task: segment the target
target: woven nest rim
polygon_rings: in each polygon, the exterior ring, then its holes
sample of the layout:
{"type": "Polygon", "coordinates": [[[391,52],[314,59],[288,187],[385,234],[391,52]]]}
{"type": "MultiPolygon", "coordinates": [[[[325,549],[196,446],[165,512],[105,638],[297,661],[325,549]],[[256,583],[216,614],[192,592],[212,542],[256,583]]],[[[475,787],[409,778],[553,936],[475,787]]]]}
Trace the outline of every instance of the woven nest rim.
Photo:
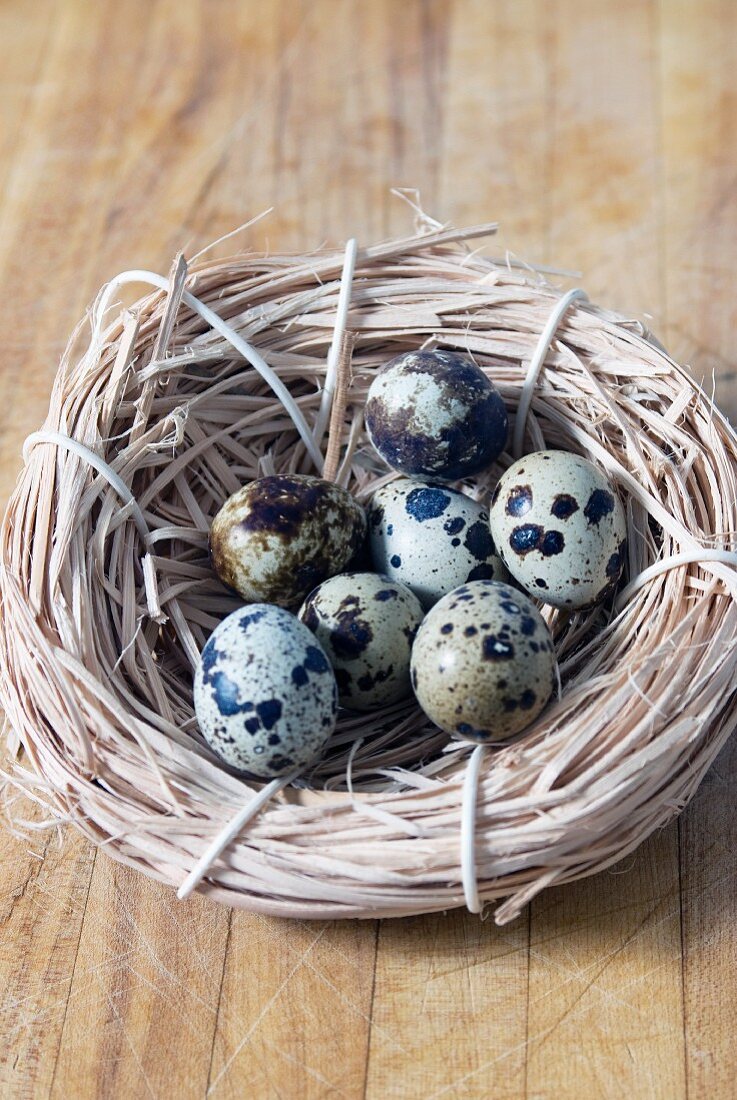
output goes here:
{"type": "MultiPolygon", "coordinates": [[[[171,276],[129,309],[107,315],[120,280],[103,292],[92,312],[93,338],[80,353],[89,318],[81,322],[62,360],[43,431],[31,437],[2,529],[0,695],[10,730],[9,798],[17,791],[46,807],[51,825],[69,820],[117,859],[178,888],[258,786],[227,771],[199,737],[191,706],[190,670],[209,631],[236,604],[212,576],[205,561],[208,523],[223,498],[246,480],[270,472],[315,472],[315,464],[283,406],[242,352],[191,306],[196,299],[256,349],[295,403],[319,451],[326,422],[324,392],[343,288],[352,348],[351,376],[331,431],[336,479],[363,500],[393,476],[368,447],[360,410],[374,370],[397,352],[431,345],[467,352],[491,375],[514,418],[533,351],[562,293],[537,270],[486,258],[469,243],[495,227],[448,230],[422,225],[412,237],[359,250],[348,296],[341,249],[294,256],[250,254],[174,265],[171,276]]],[[[542,889],[608,868],[683,809],[734,726],[737,617],[733,546],[737,520],[737,439],[713,402],[640,323],[579,300],[558,319],[524,422],[526,450],[558,446],[582,453],[604,468],[627,499],[629,540],[626,586],[616,605],[570,616],[549,612],[563,677],[563,695],[515,742],[488,750],[480,766],[472,845],[479,902],[507,898],[494,914],[499,924],[511,919],[542,889]]],[[[464,905],[461,817],[470,746],[451,744],[408,702],[371,717],[343,715],[325,761],[269,801],[208,868],[199,888],[220,901],[269,914],[318,918],[395,916],[443,910],[464,905]]],[[[482,499],[511,457],[506,454],[496,468],[463,489],[482,499]]]]}

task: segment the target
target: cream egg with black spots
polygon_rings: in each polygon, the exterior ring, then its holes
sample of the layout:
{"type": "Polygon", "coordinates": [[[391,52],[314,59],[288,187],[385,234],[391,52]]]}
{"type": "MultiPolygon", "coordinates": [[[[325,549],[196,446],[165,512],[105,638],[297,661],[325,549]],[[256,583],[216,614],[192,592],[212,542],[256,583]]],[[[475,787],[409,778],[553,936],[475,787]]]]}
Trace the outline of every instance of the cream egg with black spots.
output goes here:
{"type": "Polygon", "coordinates": [[[493,742],[520,733],[543,711],[557,683],[557,669],[552,636],[537,608],[527,596],[505,583],[482,580],[463,585],[444,597],[428,613],[417,634],[412,654],[411,671],[413,687],[421,708],[439,726],[454,737],[480,743],[493,742]]]}
{"type": "Polygon", "coordinates": [[[529,593],[557,608],[572,610],[588,608],[606,599],[616,587],[624,568],[627,532],[626,512],[614,486],[599,468],[580,455],[558,450],[547,450],[529,454],[516,461],[501,477],[494,491],[490,511],[490,527],[497,549],[512,577],[529,593]]]}

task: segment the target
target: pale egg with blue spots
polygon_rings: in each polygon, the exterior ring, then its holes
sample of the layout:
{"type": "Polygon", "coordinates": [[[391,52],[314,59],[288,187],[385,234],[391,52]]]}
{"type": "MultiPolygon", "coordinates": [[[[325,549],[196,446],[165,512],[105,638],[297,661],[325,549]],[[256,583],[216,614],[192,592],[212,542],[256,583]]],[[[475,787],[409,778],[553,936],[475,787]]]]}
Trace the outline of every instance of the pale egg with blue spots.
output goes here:
{"type": "Polygon", "coordinates": [[[515,462],[501,477],[494,491],[490,512],[490,527],[498,550],[513,578],[531,594],[554,607],[572,610],[588,608],[606,599],[618,584],[625,562],[627,524],[625,510],[613,485],[604,473],[586,458],[565,451],[547,450],[529,454],[515,462]]]}
{"type": "Polygon", "coordinates": [[[272,779],[298,768],[307,767],[319,759],[336,724],[338,699],[335,676],[325,652],[313,634],[292,613],[270,604],[253,604],[234,611],[217,626],[204,646],[194,680],[194,705],[199,727],[207,742],[229,766],[263,779],[272,779]]]}
{"type": "Polygon", "coordinates": [[[411,660],[412,683],[420,706],[432,721],[454,737],[480,743],[497,741],[520,733],[543,711],[557,685],[557,669],[552,636],[538,609],[527,596],[506,584],[482,579],[459,587],[439,601],[425,618],[417,634],[411,660]]]}
{"type": "Polygon", "coordinates": [[[424,613],[421,603],[408,588],[385,576],[364,572],[349,572],[328,579],[310,594],[299,613],[300,619],[313,631],[332,663],[338,685],[340,702],[345,708],[368,711],[399,701],[412,693],[409,670],[412,644],[424,613]]]}
{"type": "Polygon", "coordinates": [[[482,579],[508,580],[508,574],[495,550],[489,527],[488,509],[463,493],[445,486],[408,479],[398,479],[379,489],[372,498],[368,512],[370,549],[374,566],[378,571],[408,586],[427,610],[443,596],[464,582],[482,579]]]}
{"type": "Polygon", "coordinates": [[[504,450],[508,434],[508,416],[502,397],[485,373],[468,357],[450,350],[407,352],[390,361],[375,377],[369,389],[365,407],[365,422],[373,446],[391,467],[409,476],[454,481],[473,474],[490,465],[504,450]]]}

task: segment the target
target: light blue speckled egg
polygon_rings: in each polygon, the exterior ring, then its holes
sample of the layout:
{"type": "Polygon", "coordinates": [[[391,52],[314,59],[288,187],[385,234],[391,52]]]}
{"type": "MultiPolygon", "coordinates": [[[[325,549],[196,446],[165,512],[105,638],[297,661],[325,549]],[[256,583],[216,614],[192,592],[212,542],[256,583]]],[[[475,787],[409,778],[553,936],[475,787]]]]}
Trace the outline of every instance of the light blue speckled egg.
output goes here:
{"type": "Polygon", "coordinates": [[[272,779],[299,767],[305,767],[319,759],[335,726],[337,714],[337,687],[334,673],[318,640],[291,612],[269,604],[251,604],[232,613],[218,625],[204,646],[194,680],[194,705],[201,732],[212,748],[231,766],[261,778],[272,779]]]}
{"type": "Polygon", "coordinates": [[[496,552],[490,533],[487,508],[462,493],[444,486],[410,479],[398,479],[374,493],[369,509],[369,537],[373,564],[378,571],[408,586],[427,610],[446,594],[465,582],[482,579],[508,581],[508,574],[496,552]]]}

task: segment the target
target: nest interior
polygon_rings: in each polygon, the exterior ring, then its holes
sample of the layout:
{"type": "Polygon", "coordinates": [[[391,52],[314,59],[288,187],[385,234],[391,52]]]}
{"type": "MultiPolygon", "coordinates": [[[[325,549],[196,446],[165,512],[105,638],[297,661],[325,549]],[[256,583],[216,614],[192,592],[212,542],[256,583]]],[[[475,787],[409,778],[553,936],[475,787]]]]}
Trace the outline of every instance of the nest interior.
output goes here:
{"type": "MultiPolygon", "coordinates": [[[[0,688],[12,747],[9,784],[49,809],[49,822],[71,821],[116,858],[176,887],[257,786],[228,771],[204,744],[192,712],[192,668],[211,629],[238,604],[213,575],[206,552],[209,523],[225,497],[253,478],[273,472],[316,472],[315,450],[325,450],[322,396],[341,285],[342,250],[298,256],[251,255],[175,266],[165,286],[103,320],[110,293],[80,326],[60,365],[44,430],[31,438],[2,532],[0,688]],[[312,454],[278,397],[240,349],[193,308],[191,294],[257,350],[291,394],[312,436],[312,454]]],[[[736,443],[732,430],[705,393],[638,322],[579,301],[563,315],[545,358],[525,423],[525,450],[560,447],[586,455],[606,470],[628,504],[628,560],[622,589],[609,605],[575,615],[548,612],[562,675],[563,695],[515,742],[487,749],[480,774],[475,821],[476,874],[481,901],[504,898],[495,919],[509,921],[540,889],[608,868],[684,807],[735,724],[736,583],[729,557],[737,524],[736,443]]],[[[370,715],[342,715],[325,759],[267,804],[208,870],[199,888],[230,905],[295,917],[378,917],[445,910],[464,904],[459,836],[463,782],[471,747],[449,742],[410,701],[370,715]]],[[[469,244],[492,226],[459,231],[435,229],[359,251],[347,320],[353,348],[344,406],[330,428],[339,445],[336,479],[363,500],[393,476],[368,445],[361,411],[373,375],[391,356],[424,346],[467,352],[494,379],[514,420],[532,351],[561,293],[537,271],[485,258],[469,244]]],[[[486,500],[510,454],[463,489],[486,500]]]]}

